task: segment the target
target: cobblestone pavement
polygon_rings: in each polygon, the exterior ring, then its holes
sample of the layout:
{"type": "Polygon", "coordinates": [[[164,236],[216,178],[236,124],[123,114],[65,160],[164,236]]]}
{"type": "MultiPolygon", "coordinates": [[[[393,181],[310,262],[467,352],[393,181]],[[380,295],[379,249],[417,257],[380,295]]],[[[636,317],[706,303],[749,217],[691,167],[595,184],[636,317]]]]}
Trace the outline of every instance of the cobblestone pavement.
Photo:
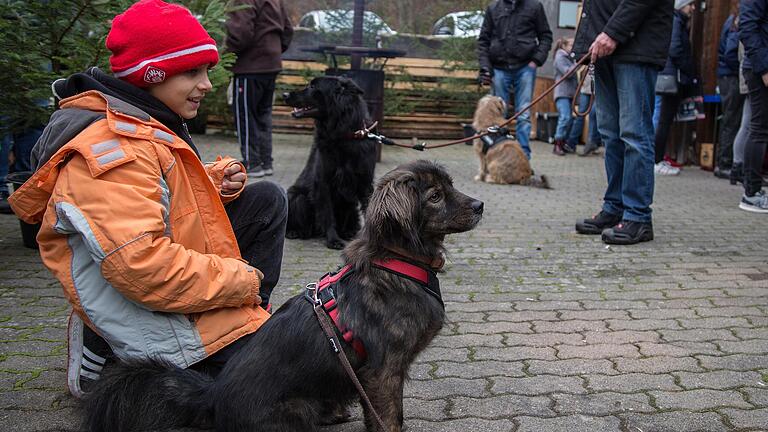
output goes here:
{"type": "MultiPolygon", "coordinates": [[[[555,157],[544,143],[534,143],[534,169],[551,177],[555,190],[545,191],[521,187],[480,184],[472,181],[476,163],[469,147],[462,145],[422,153],[385,147],[378,175],[409,159],[426,158],[441,161],[453,175],[458,188],[485,201],[486,215],[478,229],[449,239],[449,260],[440,280],[446,301],[448,324],[412,367],[412,380],[404,393],[407,431],[572,431],[737,431],[768,430],[768,235],[765,217],[737,210],[740,189],[694,167],[686,168],[679,177],[657,177],[654,242],[628,247],[606,247],[597,237],[576,235],[573,230],[575,219],[596,213],[605,184],[601,158],[555,157]]],[[[78,405],[65,391],[65,326],[68,308],[55,281],[42,266],[36,252],[23,247],[16,217],[0,214],[0,431],[77,431],[78,405]]],[[[303,284],[336,267],[340,254],[324,248],[319,241],[286,241],[283,274],[274,299],[278,304],[297,292],[303,284]]],[[[275,135],[275,182],[289,186],[305,160],[311,137],[296,135],[275,135]]],[[[197,137],[204,157],[239,153],[232,138],[197,137]]],[[[355,421],[331,428],[327,432],[359,432],[364,429],[357,413],[355,421]]]]}

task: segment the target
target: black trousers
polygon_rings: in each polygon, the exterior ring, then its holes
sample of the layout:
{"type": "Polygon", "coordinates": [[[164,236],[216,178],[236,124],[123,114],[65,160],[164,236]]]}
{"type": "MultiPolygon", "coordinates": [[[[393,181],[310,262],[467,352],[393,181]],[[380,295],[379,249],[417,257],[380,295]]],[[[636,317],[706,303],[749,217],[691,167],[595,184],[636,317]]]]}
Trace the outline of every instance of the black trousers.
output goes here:
{"type": "MultiPolygon", "coordinates": [[[[276,285],[280,276],[288,208],[286,194],[282,187],[274,183],[265,181],[248,184],[237,199],[226,205],[226,210],[232,224],[238,243],[242,257],[264,274],[260,290],[263,308],[267,307],[272,290],[276,285]]],[[[247,342],[252,335],[246,335],[202,361],[192,366],[193,369],[215,376],[223,369],[227,361],[235,355],[247,342]]]]}
{"type": "Polygon", "coordinates": [[[730,169],[733,163],[733,144],[741,122],[741,117],[745,96],[740,93],[738,76],[726,76],[718,78],[718,84],[722,101],[723,118],[721,126],[717,159],[717,166],[722,169],[730,169]]]}
{"type": "Polygon", "coordinates": [[[679,104],[682,98],[679,92],[676,94],[667,94],[661,95],[662,97],[658,126],[655,132],[655,164],[662,161],[666,153],[668,138],[672,123],[677,112],[679,104]]]}
{"type": "Polygon", "coordinates": [[[761,171],[768,142],[768,89],[763,82],[760,75],[754,74],[752,70],[745,69],[744,74],[749,90],[749,101],[752,112],[750,123],[749,135],[744,152],[744,187],[746,196],[751,196],[761,190],[762,182],[761,171]]]}
{"type": "Polygon", "coordinates": [[[233,92],[233,107],[238,137],[243,161],[247,169],[272,168],[272,107],[277,73],[268,73],[266,74],[238,74],[234,75],[233,92]]]}

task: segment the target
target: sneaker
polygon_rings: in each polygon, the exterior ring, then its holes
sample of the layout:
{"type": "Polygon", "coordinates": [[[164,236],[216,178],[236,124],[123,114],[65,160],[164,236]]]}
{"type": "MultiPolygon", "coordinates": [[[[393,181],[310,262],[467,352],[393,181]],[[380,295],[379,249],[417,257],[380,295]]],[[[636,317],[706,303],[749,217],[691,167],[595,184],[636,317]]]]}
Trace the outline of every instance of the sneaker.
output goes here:
{"type": "Polygon", "coordinates": [[[664,160],[654,165],[654,170],[655,174],[659,175],[668,176],[674,176],[679,175],[681,168],[673,167],[668,161],[664,160]]]}
{"type": "Polygon", "coordinates": [[[665,155],[663,160],[667,162],[670,166],[681,169],[683,166],[682,164],[678,163],[678,162],[667,155],[665,155]]]}
{"type": "Polygon", "coordinates": [[[11,208],[10,204],[9,204],[6,196],[0,196],[0,214],[13,214],[12,208],[11,208]]]}
{"type": "Polygon", "coordinates": [[[637,221],[622,220],[622,222],[611,228],[604,230],[602,234],[602,241],[607,244],[626,245],[636,244],[640,242],[651,241],[654,237],[652,223],[637,222],[637,221]]]}
{"type": "Polygon", "coordinates": [[[576,231],[581,234],[597,235],[602,233],[604,229],[612,227],[620,222],[623,216],[609,213],[605,211],[600,211],[599,213],[591,218],[578,221],[575,226],[576,231]]]}
{"type": "Polygon", "coordinates": [[[757,213],[768,213],[768,196],[763,189],[761,190],[754,195],[750,197],[743,195],[740,203],[739,208],[746,211],[757,213]]]}
{"type": "Polygon", "coordinates": [[[731,169],[727,168],[722,168],[718,166],[714,168],[713,174],[715,177],[723,179],[730,179],[731,175],[731,169]]]}
{"type": "Polygon", "coordinates": [[[80,399],[87,393],[88,389],[99,376],[104,366],[113,355],[111,348],[101,337],[84,324],[80,317],[73,312],[70,316],[68,331],[68,348],[67,383],[71,394],[76,398],[80,399]]]}
{"type": "Polygon", "coordinates": [[[260,178],[265,176],[265,170],[260,167],[256,167],[258,168],[252,168],[247,170],[247,172],[250,178],[251,177],[260,178]]]}
{"type": "Polygon", "coordinates": [[[588,156],[588,155],[596,153],[596,152],[599,147],[598,145],[592,142],[587,142],[584,146],[583,152],[578,154],[578,155],[583,157],[584,156],[588,156]]]}
{"type": "Polygon", "coordinates": [[[274,171],[272,167],[268,167],[267,169],[266,166],[263,170],[265,176],[272,176],[274,173],[274,171]]]}

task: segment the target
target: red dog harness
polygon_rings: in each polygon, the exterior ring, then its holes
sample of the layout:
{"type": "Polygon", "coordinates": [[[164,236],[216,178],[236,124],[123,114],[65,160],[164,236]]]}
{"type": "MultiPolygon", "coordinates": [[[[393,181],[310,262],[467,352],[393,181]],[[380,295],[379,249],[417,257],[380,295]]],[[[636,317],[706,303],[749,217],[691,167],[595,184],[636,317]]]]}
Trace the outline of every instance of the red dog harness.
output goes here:
{"type": "MultiPolygon", "coordinates": [[[[345,327],[340,322],[334,287],[342,282],[355,272],[349,264],[337,271],[325,274],[316,285],[316,294],[309,292],[314,291],[308,284],[307,299],[314,303],[318,300],[326,312],[331,318],[334,324],[342,336],[343,340],[349,344],[361,359],[365,359],[367,354],[361,341],[354,337],[352,330],[345,327]]],[[[404,278],[409,279],[420,284],[427,293],[438,300],[444,309],[444,304],[440,293],[439,282],[434,271],[398,259],[372,260],[373,266],[404,278]]]]}

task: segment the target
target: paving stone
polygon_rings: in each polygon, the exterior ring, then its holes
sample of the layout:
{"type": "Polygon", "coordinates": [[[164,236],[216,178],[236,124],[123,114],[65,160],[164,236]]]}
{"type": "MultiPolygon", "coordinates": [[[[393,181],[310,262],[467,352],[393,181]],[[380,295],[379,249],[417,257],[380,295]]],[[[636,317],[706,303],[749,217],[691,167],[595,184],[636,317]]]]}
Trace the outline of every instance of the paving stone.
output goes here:
{"type": "Polygon", "coordinates": [[[724,409],[720,411],[727,416],[731,424],[732,424],[737,428],[765,430],[768,429],[768,408],[762,408],[764,409],[748,410],[728,409],[724,409]]]}
{"type": "Polygon", "coordinates": [[[490,347],[500,347],[504,345],[502,343],[503,335],[481,335],[473,334],[471,335],[458,335],[442,336],[434,339],[431,345],[435,347],[452,348],[464,348],[481,346],[490,347]]]}
{"type": "Polygon", "coordinates": [[[488,384],[485,379],[438,378],[433,380],[419,381],[412,380],[405,385],[404,396],[431,400],[449,396],[460,396],[481,397],[487,395],[486,388],[488,384]]]}
{"type": "Polygon", "coordinates": [[[733,317],[756,316],[765,316],[765,313],[759,307],[719,307],[715,308],[695,308],[696,312],[699,316],[706,317],[733,317]]]}
{"type": "Polygon", "coordinates": [[[540,418],[523,416],[515,418],[520,425],[516,432],[539,432],[543,431],[554,432],[571,432],[620,431],[620,422],[618,418],[614,417],[594,417],[582,415],[571,415],[571,416],[551,418],[540,418]]]}
{"type": "Polygon", "coordinates": [[[450,416],[455,417],[502,418],[511,418],[518,415],[526,414],[544,417],[555,416],[556,414],[549,408],[552,403],[550,398],[541,396],[537,397],[532,397],[516,395],[502,395],[499,396],[477,399],[462,397],[457,397],[452,399],[453,403],[450,410],[450,416]]]}
{"type": "Polygon", "coordinates": [[[546,360],[555,360],[555,349],[548,347],[512,346],[514,347],[497,348],[477,347],[474,352],[474,359],[481,360],[516,361],[523,360],[535,359],[546,360]]]}
{"type": "MultiPolygon", "coordinates": [[[[408,432],[458,432],[473,431],[496,432],[508,432],[514,429],[514,423],[510,420],[505,419],[495,420],[489,420],[473,418],[448,420],[437,422],[433,422],[415,419],[407,419],[405,423],[408,432]]],[[[355,432],[364,430],[358,427],[355,432]]]]}
{"type": "Polygon", "coordinates": [[[518,322],[522,322],[544,320],[552,321],[557,320],[557,313],[553,311],[520,311],[518,312],[493,312],[488,314],[488,321],[491,322],[499,321],[518,322]]]}
{"type": "Polygon", "coordinates": [[[746,402],[738,391],[699,389],[693,390],[675,392],[651,391],[650,394],[654,398],[656,406],[663,410],[690,410],[694,411],[714,409],[720,407],[727,406],[739,408],[751,408],[750,404],[746,402]]]}
{"type": "MultiPolygon", "coordinates": [[[[757,340],[756,338],[751,340],[735,342],[727,341],[718,342],[721,351],[730,354],[738,353],[751,354],[763,354],[768,353],[768,339],[757,340]]],[[[764,337],[768,337],[768,330],[764,337]]]]}
{"type": "Polygon", "coordinates": [[[592,310],[580,311],[563,311],[560,315],[560,320],[594,320],[617,319],[629,319],[630,317],[626,310],[613,310],[591,309],[592,310]]]}
{"type": "Polygon", "coordinates": [[[702,355],[696,357],[700,362],[702,367],[708,370],[719,370],[723,369],[739,371],[750,370],[761,368],[768,368],[768,357],[761,355],[733,354],[735,355],[712,356],[702,355]]]}
{"type": "Polygon", "coordinates": [[[618,371],[623,372],[658,373],[665,373],[677,371],[702,371],[694,358],[682,357],[656,356],[656,357],[637,359],[618,358],[614,360],[618,371]]]}
{"type": "Polygon", "coordinates": [[[679,329],[681,327],[677,321],[669,319],[664,320],[652,319],[637,319],[633,320],[607,320],[608,328],[615,331],[626,330],[647,331],[651,330],[672,329],[679,329]]]}
{"type": "MultiPolygon", "coordinates": [[[[679,330],[668,330],[664,329],[658,331],[664,340],[671,342],[678,341],[692,341],[690,342],[707,341],[737,340],[737,339],[730,330],[707,329],[679,330]]],[[[734,331],[738,331],[742,329],[734,329],[734,331]]]]}
{"type": "Polygon", "coordinates": [[[586,346],[577,346],[561,345],[557,347],[557,357],[562,359],[577,358],[595,359],[606,358],[614,358],[619,357],[636,358],[641,356],[636,346],[629,344],[593,344],[586,346]]]}
{"type": "Polygon", "coordinates": [[[726,389],[744,386],[758,386],[763,383],[761,374],[749,371],[742,372],[732,371],[718,371],[714,372],[694,373],[682,372],[672,373],[679,378],[679,385],[686,389],[700,389],[704,388],[715,389],[726,389]]]}
{"type": "Polygon", "coordinates": [[[545,347],[563,344],[572,345],[583,345],[584,343],[582,336],[578,334],[558,333],[540,333],[536,334],[527,335],[515,334],[505,334],[503,342],[505,346],[516,346],[520,345],[538,347],[545,347]]]}
{"type": "Polygon", "coordinates": [[[705,329],[716,329],[734,327],[751,327],[750,323],[744,318],[735,318],[713,317],[715,318],[687,319],[683,319],[679,320],[683,328],[690,329],[696,328],[705,329]]]}
{"type": "Polygon", "coordinates": [[[458,324],[458,332],[464,334],[490,334],[513,333],[532,333],[531,324],[527,322],[517,322],[493,321],[492,322],[470,323],[462,322],[458,324]]]}
{"type": "Polygon", "coordinates": [[[585,339],[588,344],[623,344],[639,342],[655,342],[659,340],[659,334],[653,331],[612,331],[608,332],[585,332],[585,339]]]}
{"type": "Polygon", "coordinates": [[[655,410],[650,404],[650,399],[648,395],[642,393],[636,394],[627,394],[608,392],[596,393],[578,395],[566,394],[553,394],[552,398],[556,401],[554,410],[560,414],[568,414],[591,415],[601,416],[626,412],[655,412],[655,410]]]}
{"type": "Polygon", "coordinates": [[[430,420],[443,420],[446,418],[445,411],[449,401],[443,399],[435,400],[426,400],[410,398],[404,398],[403,402],[404,418],[416,418],[430,420]]]}
{"type": "Polygon", "coordinates": [[[470,362],[459,363],[449,362],[435,362],[436,369],[434,371],[434,377],[454,377],[471,379],[475,378],[492,377],[497,376],[520,377],[525,376],[523,370],[524,364],[521,362],[497,361],[474,361],[470,362]]]}
{"type": "Polygon", "coordinates": [[[699,354],[703,354],[716,355],[721,354],[714,343],[702,342],[687,342],[680,341],[676,342],[652,343],[641,342],[637,344],[640,349],[640,353],[644,356],[652,357],[656,356],[687,357],[699,354]]]}
{"type": "Polygon", "coordinates": [[[697,317],[695,310],[689,308],[683,309],[677,309],[669,308],[667,309],[635,309],[629,310],[629,313],[633,319],[664,319],[687,318],[693,318],[697,317]]]}
{"type": "Polygon", "coordinates": [[[650,414],[623,414],[619,416],[624,418],[628,430],[634,432],[679,432],[683,431],[688,432],[719,432],[728,430],[718,414],[710,412],[701,413],[681,411],[650,414]]]}
{"type": "Polygon", "coordinates": [[[758,382],[759,388],[745,388],[741,389],[741,393],[746,395],[749,402],[758,407],[768,407],[768,385],[763,381],[761,386],[758,382]]]}
{"type": "Polygon", "coordinates": [[[609,375],[618,373],[613,367],[613,363],[605,359],[585,359],[580,358],[575,359],[551,361],[530,360],[526,362],[528,365],[527,371],[533,375],[548,374],[563,376],[581,375],[590,374],[604,374],[609,375]]]}
{"type": "Polygon", "coordinates": [[[614,376],[598,375],[588,375],[584,376],[587,382],[587,388],[593,391],[609,391],[626,393],[629,392],[640,392],[648,390],[663,390],[674,391],[682,389],[675,383],[674,376],[667,374],[627,373],[623,373],[614,376]]]}
{"type": "Polygon", "coordinates": [[[501,377],[493,379],[491,390],[493,394],[512,393],[512,394],[533,396],[549,394],[555,392],[579,394],[586,393],[583,384],[583,379],[576,377],[564,377],[552,375],[538,375],[534,377],[514,378],[501,377]]]}
{"type": "Polygon", "coordinates": [[[553,332],[556,333],[592,331],[599,331],[606,330],[606,326],[604,322],[598,321],[571,320],[569,321],[556,322],[546,321],[533,321],[534,329],[537,333],[553,332]]]}

